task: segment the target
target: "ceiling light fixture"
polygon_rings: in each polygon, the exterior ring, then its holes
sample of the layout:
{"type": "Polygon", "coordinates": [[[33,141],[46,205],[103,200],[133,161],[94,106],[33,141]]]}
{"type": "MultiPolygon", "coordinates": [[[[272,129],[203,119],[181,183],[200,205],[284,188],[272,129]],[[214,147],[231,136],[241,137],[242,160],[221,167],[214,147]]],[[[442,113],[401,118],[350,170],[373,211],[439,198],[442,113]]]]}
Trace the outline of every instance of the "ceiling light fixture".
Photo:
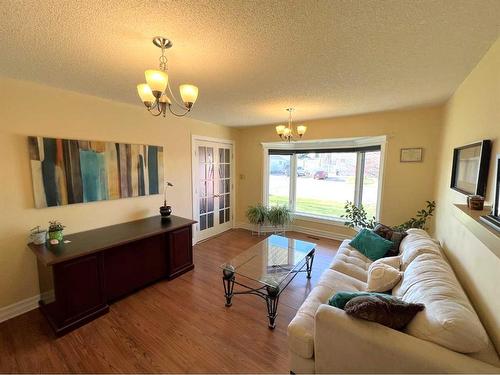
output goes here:
{"type": "MultiPolygon", "coordinates": [[[[281,140],[289,142],[292,141],[295,136],[292,126],[292,111],[294,111],[294,108],[288,108],[285,110],[289,112],[288,126],[286,125],[280,125],[276,126],[276,131],[281,140]]],[[[296,125],[296,133],[300,139],[305,133],[308,127],[304,125],[296,125]]]]}
{"type": "Polygon", "coordinates": [[[184,104],[179,104],[172,92],[169,83],[169,78],[167,72],[167,58],[165,55],[165,50],[172,47],[172,41],[166,38],[160,36],[153,38],[153,42],[161,51],[159,70],[153,69],[149,69],[145,71],[146,83],[137,85],[138,94],[148,111],[155,116],[163,115],[165,118],[167,107],[172,114],[178,117],[182,117],[189,113],[197,99],[198,95],[198,87],[190,84],[183,84],[179,86],[180,95],[184,104]],[[172,109],[172,100],[185,112],[176,114],[172,109]]]}

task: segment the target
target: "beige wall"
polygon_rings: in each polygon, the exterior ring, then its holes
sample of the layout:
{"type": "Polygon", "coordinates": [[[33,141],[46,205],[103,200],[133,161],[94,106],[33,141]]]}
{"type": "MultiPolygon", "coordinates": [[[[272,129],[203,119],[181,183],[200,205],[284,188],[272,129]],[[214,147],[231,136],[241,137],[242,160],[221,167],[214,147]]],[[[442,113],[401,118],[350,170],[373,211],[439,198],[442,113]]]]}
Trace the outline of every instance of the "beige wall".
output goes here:
{"type": "Polygon", "coordinates": [[[186,118],[178,119],[171,116],[164,118],[155,118],[148,114],[141,104],[128,105],[26,82],[0,78],[1,125],[0,130],[0,179],[1,183],[0,206],[0,308],[38,294],[38,284],[35,257],[25,246],[29,229],[37,225],[45,226],[50,219],[61,220],[67,227],[66,232],[70,233],[127,221],[157,214],[162,201],[162,196],[141,197],[41,209],[34,208],[26,135],[34,135],[89,140],[97,140],[164,145],[165,177],[176,186],[169,190],[169,202],[173,207],[174,213],[186,217],[192,217],[191,192],[191,134],[234,139],[236,131],[228,128],[186,118]]]}
{"type": "MultiPolygon", "coordinates": [[[[433,185],[435,174],[435,165],[442,121],[442,106],[428,108],[377,113],[357,116],[307,121],[308,128],[306,136],[307,140],[387,135],[386,158],[384,170],[383,192],[380,218],[382,222],[392,225],[398,224],[406,220],[425,205],[425,201],[434,199],[433,185]],[[422,163],[400,163],[400,149],[409,147],[424,147],[424,159],[422,163]]],[[[263,157],[261,142],[277,142],[274,125],[241,128],[239,134],[237,160],[239,179],[237,198],[237,221],[246,223],[245,210],[247,206],[262,201],[263,179],[262,171],[263,157]]],[[[323,230],[332,230],[340,234],[351,233],[342,227],[297,220],[293,223],[300,226],[323,230]]]]}
{"type": "MultiPolygon", "coordinates": [[[[457,90],[446,106],[437,181],[437,201],[439,205],[436,220],[436,234],[443,244],[454,269],[488,329],[497,348],[500,352],[500,259],[481,242],[463,225],[455,217],[453,203],[466,203],[465,196],[449,188],[451,172],[453,148],[465,144],[484,139],[493,140],[492,161],[495,154],[500,153],[500,38],[457,90]]],[[[494,166],[491,162],[486,200],[493,200],[493,180],[494,166]]]]}

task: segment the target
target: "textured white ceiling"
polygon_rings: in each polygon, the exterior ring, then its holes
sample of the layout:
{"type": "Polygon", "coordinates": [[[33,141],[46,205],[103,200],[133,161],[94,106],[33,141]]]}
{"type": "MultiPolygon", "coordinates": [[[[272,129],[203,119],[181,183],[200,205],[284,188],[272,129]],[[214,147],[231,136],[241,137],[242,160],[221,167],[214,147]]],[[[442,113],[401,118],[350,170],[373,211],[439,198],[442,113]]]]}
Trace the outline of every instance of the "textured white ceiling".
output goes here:
{"type": "Polygon", "coordinates": [[[205,1],[144,1],[112,0],[58,1],[1,0],[0,5],[0,74],[130,103],[141,104],[136,94],[136,84],[144,81],[143,72],[146,68],[156,68],[159,51],[150,41],[154,35],[171,37],[175,46],[168,52],[170,78],[176,93],[178,83],[189,82],[200,86],[200,95],[191,117],[220,124],[241,126],[277,122],[286,119],[285,107],[297,107],[295,116],[297,120],[329,117],[438,103],[446,100],[500,35],[500,0],[440,0],[266,1],[213,0],[205,1]]]}

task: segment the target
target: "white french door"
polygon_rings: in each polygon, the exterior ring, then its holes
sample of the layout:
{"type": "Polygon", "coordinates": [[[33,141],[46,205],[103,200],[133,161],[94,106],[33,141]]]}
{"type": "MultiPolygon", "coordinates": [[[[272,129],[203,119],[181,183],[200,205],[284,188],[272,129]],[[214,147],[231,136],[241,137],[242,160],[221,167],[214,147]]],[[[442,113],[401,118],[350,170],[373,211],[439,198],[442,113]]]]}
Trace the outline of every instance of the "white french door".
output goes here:
{"type": "Polygon", "coordinates": [[[199,139],[193,139],[193,216],[197,221],[195,233],[195,240],[199,241],[221,233],[233,227],[233,210],[234,206],[233,185],[233,145],[230,143],[218,142],[199,139]]]}

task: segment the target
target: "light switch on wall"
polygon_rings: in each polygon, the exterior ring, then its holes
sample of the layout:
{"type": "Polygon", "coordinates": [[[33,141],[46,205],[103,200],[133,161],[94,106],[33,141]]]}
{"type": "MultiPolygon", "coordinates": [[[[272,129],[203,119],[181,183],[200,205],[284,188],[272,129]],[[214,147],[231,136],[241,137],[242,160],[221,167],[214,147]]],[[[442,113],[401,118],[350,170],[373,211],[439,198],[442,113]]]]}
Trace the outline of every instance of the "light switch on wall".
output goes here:
{"type": "Polygon", "coordinates": [[[246,176],[244,174],[240,174],[239,177],[240,180],[245,180],[246,178],[246,176]]]}

